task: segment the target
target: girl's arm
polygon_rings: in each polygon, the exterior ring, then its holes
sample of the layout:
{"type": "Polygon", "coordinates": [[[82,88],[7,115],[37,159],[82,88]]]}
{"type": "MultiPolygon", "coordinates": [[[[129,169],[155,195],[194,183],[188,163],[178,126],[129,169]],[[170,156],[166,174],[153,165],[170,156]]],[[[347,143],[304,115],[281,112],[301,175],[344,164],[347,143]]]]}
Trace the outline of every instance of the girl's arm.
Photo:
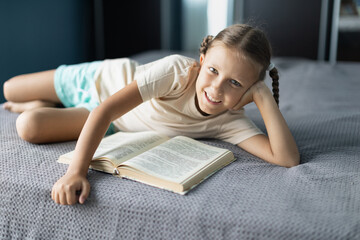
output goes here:
{"type": "Polygon", "coordinates": [[[236,109],[252,101],[254,101],[258,108],[266,126],[268,136],[262,135],[256,135],[238,144],[238,146],[252,154],[265,160],[271,163],[286,167],[290,167],[298,165],[300,161],[299,153],[294,139],[274,99],[270,90],[262,80],[256,83],[245,93],[240,102],[235,108],[236,109]]]}
{"type": "Polygon", "coordinates": [[[90,186],[86,178],[91,159],[102,139],[111,122],[120,117],[143,102],[135,80],[133,82],[107,99],[91,112],[82,130],[76,145],[73,161],[70,164],[65,175],[54,184],[52,191],[52,198],[56,203],[65,204],[74,204],[78,201],[83,204],[89,193],[90,186]],[[75,195],[79,190],[80,196],[75,195]]]}

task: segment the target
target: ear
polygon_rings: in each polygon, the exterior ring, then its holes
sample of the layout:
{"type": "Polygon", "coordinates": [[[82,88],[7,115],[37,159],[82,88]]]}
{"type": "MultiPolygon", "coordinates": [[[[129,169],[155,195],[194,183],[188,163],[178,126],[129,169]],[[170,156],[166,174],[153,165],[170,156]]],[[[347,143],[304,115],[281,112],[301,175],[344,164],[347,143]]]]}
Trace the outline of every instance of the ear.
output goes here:
{"type": "Polygon", "coordinates": [[[200,64],[201,66],[203,62],[205,57],[205,54],[201,53],[203,54],[200,54],[200,60],[199,58],[200,64]]]}

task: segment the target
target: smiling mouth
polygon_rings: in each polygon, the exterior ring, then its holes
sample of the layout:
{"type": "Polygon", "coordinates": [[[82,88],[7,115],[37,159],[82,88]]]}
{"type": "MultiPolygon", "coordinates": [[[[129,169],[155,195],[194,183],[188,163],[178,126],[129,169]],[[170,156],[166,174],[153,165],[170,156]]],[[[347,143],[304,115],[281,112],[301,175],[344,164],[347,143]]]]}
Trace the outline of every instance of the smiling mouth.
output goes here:
{"type": "Polygon", "coordinates": [[[208,101],[214,104],[218,104],[222,102],[223,101],[217,100],[213,98],[205,91],[205,96],[208,101]]]}

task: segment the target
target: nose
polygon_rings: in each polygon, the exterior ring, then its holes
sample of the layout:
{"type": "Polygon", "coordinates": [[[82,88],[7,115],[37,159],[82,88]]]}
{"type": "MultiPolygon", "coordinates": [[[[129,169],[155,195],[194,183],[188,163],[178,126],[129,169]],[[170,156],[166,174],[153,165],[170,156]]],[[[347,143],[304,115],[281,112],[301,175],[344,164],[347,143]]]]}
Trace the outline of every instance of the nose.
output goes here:
{"type": "Polygon", "coordinates": [[[223,83],[224,81],[219,77],[215,79],[214,79],[211,84],[211,87],[212,93],[220,96],[223,94],[223,83]]]}

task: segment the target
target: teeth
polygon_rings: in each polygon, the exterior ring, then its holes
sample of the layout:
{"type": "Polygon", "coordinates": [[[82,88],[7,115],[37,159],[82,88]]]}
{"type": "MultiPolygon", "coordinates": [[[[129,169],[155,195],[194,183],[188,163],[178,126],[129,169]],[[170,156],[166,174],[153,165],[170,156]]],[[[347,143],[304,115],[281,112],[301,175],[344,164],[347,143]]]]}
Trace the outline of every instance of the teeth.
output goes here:
{"type": "Polygon", "coordinates": [[[222,101],[218,100],[213,99],[206,91],[206,95],[209,100],[213,102],[218,103],[222,101]]]}

